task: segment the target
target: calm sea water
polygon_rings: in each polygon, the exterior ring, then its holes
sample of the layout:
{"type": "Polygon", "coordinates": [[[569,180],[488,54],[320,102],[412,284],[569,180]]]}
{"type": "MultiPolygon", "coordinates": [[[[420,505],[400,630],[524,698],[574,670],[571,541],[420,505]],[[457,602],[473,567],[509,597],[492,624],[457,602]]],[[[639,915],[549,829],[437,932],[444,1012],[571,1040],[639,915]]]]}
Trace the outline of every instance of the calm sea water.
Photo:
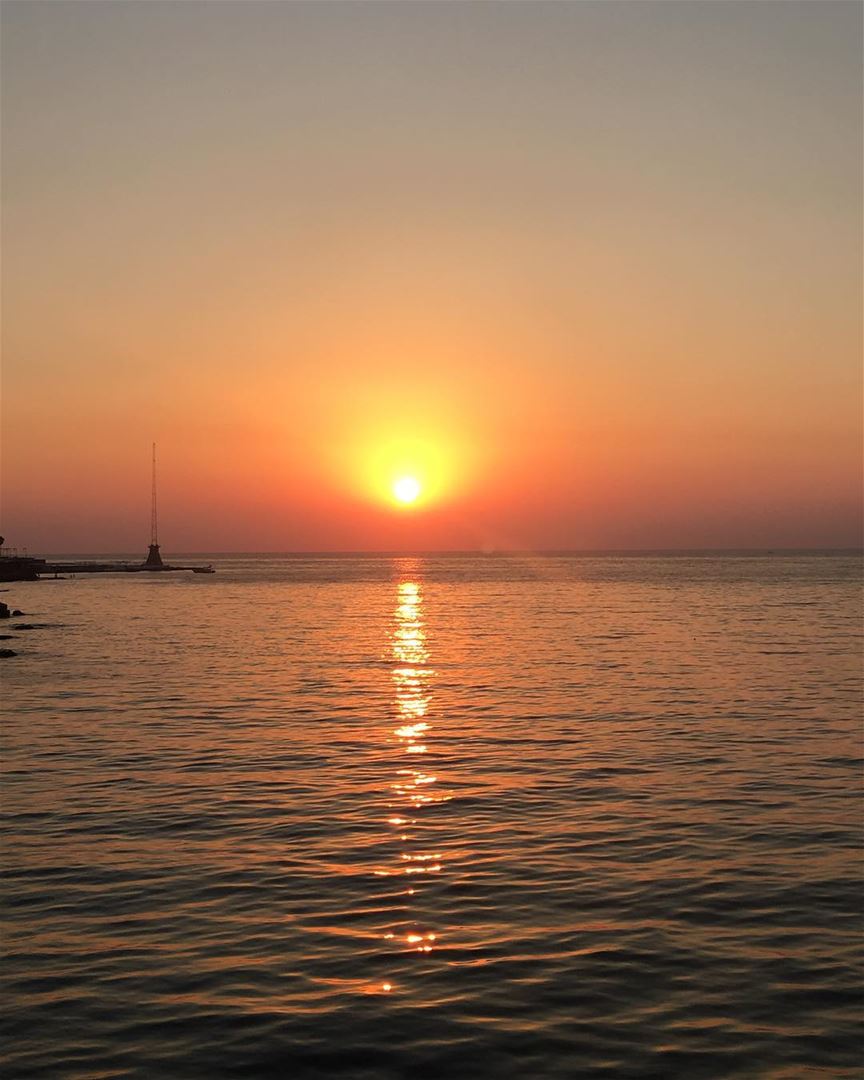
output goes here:
{"type": "Polygon", "coordinates": [[[861,562],[852,556],[339,558],[217,558],[217,575],[94,577],[11,585],[3,598],[46,626],[14,634],[15,658],[4,660],[5,1078],[285,1078],[860,1077],[861,562]]]}

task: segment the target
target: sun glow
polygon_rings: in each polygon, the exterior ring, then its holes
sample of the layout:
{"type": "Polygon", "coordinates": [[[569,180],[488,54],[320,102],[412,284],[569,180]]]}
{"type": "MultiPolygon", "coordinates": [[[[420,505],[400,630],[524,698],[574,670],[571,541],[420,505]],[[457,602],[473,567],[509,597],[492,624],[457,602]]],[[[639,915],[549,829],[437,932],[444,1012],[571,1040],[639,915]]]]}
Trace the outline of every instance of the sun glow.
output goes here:
{"type": "Polygon", "coordinates": [[[393,494],[396,500],[405,505],[413,504],[418,498],[421,492],[421,485],[417,478],[413,476],[401,476],[393,484],[393,494]]]}
{"type": "Polygon", "coordinates": [[[369,497],[393,510],[412,513],[438,506],[442,500],[452,498],[471,473],[470,455],[456,435],[444,429],[431,435],[396,435],[381,440],[377,432],[363,430],[343,444],[343,452],[334,461],[334,471],[349,482],[357,494],[369,497]]]}

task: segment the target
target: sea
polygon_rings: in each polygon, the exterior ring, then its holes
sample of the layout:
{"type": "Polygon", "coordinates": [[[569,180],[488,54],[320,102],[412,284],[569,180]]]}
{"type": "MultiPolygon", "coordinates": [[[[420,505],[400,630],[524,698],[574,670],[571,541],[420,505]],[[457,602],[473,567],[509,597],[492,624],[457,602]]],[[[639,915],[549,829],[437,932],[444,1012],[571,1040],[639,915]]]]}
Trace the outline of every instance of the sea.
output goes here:
{"type": "Polygon", "coordinates": [[[860,553],[739,553],[551,555],[212,556],[216,574],[83,575],[6,586],[0,598],[27,613],[0,626],[15,656],[3,659],[3,1080],[291,1078],[368,1080],[506,1078],[860,1078],[862,1074],[862,563],[860,553]]]}

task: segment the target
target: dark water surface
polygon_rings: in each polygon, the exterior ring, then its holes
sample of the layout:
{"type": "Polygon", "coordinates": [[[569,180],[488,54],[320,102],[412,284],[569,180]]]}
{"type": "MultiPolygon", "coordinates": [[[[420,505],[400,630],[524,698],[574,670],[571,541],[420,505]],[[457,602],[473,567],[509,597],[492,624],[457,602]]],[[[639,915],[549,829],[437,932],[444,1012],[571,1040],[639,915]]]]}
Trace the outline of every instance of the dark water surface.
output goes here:
{"type": "Polygon", "coordinates": [[[704,557],[408,558],[224,558],[216,575],[93,577],[10,586],[4,597],[50,627],[16,634],[4,666],[5,1078],[436,1077],[860,1077],[861,563],[851,556],[704,557]]]}

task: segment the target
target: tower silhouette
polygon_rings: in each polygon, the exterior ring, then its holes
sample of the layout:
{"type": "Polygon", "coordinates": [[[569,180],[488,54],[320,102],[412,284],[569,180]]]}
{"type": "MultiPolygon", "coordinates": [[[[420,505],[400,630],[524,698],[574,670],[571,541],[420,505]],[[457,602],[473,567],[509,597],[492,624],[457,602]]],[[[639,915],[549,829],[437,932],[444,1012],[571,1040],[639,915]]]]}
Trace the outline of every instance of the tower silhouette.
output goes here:
{"type": "Polygon", "coordinates": [[[151,511],[151,538],[148,555],[143,566],[151,568],[161,568],[163,564],[160,553],[158,541],[157,514],[156,473],[156,446],[155,441],[152,446],[152,488],[151,511]]]}

